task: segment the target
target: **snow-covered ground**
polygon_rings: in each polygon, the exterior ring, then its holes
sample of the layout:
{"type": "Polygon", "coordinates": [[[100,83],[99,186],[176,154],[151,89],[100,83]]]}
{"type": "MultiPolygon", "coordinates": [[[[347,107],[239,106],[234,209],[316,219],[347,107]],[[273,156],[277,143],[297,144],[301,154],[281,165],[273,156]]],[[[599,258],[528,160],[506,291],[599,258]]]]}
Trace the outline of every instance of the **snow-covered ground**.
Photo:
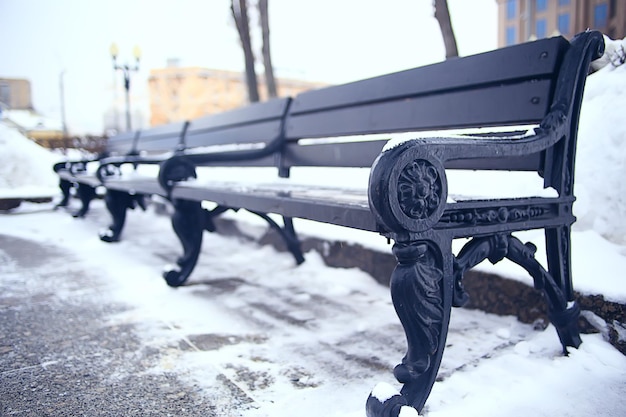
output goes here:
{"type": "MultiPolygon", "coordinates": [[[[17,210],[0,217],[0,233],[59,248],[68,255],[67,263],[47,267],[49,275],[60,275],[63,267],[83,276],[82,281],[94,286],[82,289],[55,289],[61,299],[91,299],[99,303],[106,299],[129,306],[124,312],[101,317],[103,326],[134,326],[145,347],[158,358],[146,372],[174,374],[209,404],[217,405],[221,416],[272,417],[364,416],[364,402],[370,390],[380,381],[397,386],[391,371],[405,353],[404,337],[386,289],[360,270],[325,267],[317,252],[307,253],[307,262],[296,268],[289,254],[239,239],[217,235],[207,236],[199,264],[188,285],[174,290],[166,286],[160,275],[164,263],[181,253],[168,219],[153,212],[130,212],[124,242],[108,245],[96,237],[107,215],[102,201],[97,201],[86,220],[74,220],[64,211],[51,211],[52,204],[25,204],[17,210]]],[[[423,414],[429,416],[534,416],[571,415],[620,416],[626,391],[626,358],[598,334],[582,336],[583,345],[565,358],[553,327],[540,332],[512,317],[500,317],[472,310],[454,309],[447,346],[439,376],[423,414]]],[[[22,284],[27,288],[45,285],[32,280],[22,284]]],[[[6,286],[10,298],[12,289],[23,291],[22,287],[6,286]]],[[[115,377],[125,378],[124,369],[118,369],[115,377]]]]}
{"type": "MultiPolygon", "coordinates": [[[[396,384],[390,371],[404,353],[403,334],[390,302],[388,290],[359,270],[326,268],[317,253],[308,253],[306,263],[296,268],[289,255],[234,238],[212,235],[206,237],[200,262],[188,286],[174,290],[167,287],[159,276],[163,264],[174,259],[181,250],[167,219],[152,212],[130,212],[123,242],[110,246],[99,241],[96,232],[110,221],[100,200],[85,220],[74,220],[64,211],[52,211],[52,204],[25,205],[0,217],[0,233],[63,248],[87,271],[110,298],[133,307],[123,313],[102,318],[108,325],[133,324],[145,344],[159,350],[160,362],[149,372],[174,372],[212,402],[222,404],[224,416],[363,416],[366,396],[378,381],[396,384]],[[249,400],[235,405],[220,376],[224,377],[249,400]]],[[[570,415],[621,416],[626,395],[626,359],[599,335],[583,335],[583,345],[564,358],[554,328],[537,331],[511,317],[499,317],[462,309],[454,311],[439,381],[435,385],[423,414],[430,416],[535,416],[570,415]]],[[[626,124],[622,123],[626,99],[626,66],[608,66],[589,77],[581,119],[576,173],[577,221],[573,235],[573,266],[575,289],[587,294],[599,294],[612,301],[626,304],[626,186],[623,179],[626,168],[626,124]]],[[[59,158],[34,147],[21,136],[0,124],[0,196],[32,196],[32,185],[53,190],[57,181],[50,166],[59,158]]],[[[308,234],[357,242],[373,249],[390,251],[383,239],[372,234],[299,221],[296,229],[308,234]]],[[[509,262],[479,267],[531,284],[530,279],[509,262]]],[[[466,177],[481,173],[463,173],[451,179],[451,193],[467,191],[466,177]]],[[[484,190],[471,190],[479,195],[512,185],[494,183],[491,176],[484,190]]],[[[541,236],[531,231],[522,238],[541,246],[541,236]]],[[[527,182],[528,177],[513,179],[501,174],[496,178],[527,182]]]]}

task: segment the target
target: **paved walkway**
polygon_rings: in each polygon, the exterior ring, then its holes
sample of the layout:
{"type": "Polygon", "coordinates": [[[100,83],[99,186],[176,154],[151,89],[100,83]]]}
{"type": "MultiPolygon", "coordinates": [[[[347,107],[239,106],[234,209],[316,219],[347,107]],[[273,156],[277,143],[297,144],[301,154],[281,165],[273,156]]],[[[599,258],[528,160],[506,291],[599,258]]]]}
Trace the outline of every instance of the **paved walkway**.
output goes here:
{"type": "Polygon", "coordinates": [[[0,235],[0,247],[4,251],[0,264],[0,335],[0,416],[121,416],[142,415],[165,416],[212,416],[211,407],[202,406],[204,399],[191,388],[180,382],[174,374],[145,372],[159,360],[154,349],[143,347],[132,325],[104,326],[103,318],[127,310],[128,306],[113,303],[103,294],[96,296],[102,287],[95,286],[87,270],[75,267],[61,275],[56,267],[71,255],[51,246],[43,246],[31,241],[0,235]]]}

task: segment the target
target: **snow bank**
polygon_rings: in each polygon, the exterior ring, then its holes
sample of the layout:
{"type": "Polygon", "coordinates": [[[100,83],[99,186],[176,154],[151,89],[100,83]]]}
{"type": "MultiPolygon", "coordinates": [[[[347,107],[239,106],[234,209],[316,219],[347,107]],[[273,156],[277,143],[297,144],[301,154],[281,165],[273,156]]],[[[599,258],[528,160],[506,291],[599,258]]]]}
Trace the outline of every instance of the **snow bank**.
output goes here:
{"type": "Polygon", "coordinates": [[[626,173],[626,124],[623,119],[626,106],[626,64],[616,67],[609,65],[588,77],[581,113],[576,164],[575,191],[578,199],[573,208],[578,220],[574,227],[578,230],[594,230],[612,242],[622,245],[626,245],[626,183],[623,178],[626,173]]]}
{"type": "Polygon", "coordinates": [[[597,70],[605,67],[611,65],[616,67],[625,63],[626,61],[626,38],[614,40],[605,35],[604,34],[605,51],[602,57],[592,62],[591,67],[595,70],[597,70]]]}
{"type": "Polygon", "coordinates": [[[0,198],[15,197],[33,197],[54,196],[58,194],[58,180],[52,170],[52,166],[60,160],[60,156],[54,154],[25,137],[16,130],[0,123],[0,198]]]}
{"type": "Polygon", "coordinates": [[[63,130],[63,124],[58,120],[42,116],[30,110],[19,110],[13,109],[11,110],[7,110],[3,112],[3,117],[12,121],[23,128],[29,130],[45,129],[46,130],[63,130]]]}

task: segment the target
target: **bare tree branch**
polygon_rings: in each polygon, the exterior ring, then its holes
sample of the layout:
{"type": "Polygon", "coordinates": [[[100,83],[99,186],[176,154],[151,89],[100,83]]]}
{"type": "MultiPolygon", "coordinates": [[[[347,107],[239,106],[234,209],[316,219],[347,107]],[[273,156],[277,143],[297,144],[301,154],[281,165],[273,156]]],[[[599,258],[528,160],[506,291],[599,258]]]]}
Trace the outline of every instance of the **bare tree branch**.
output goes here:
{"type": "Polygon", "coordinates": [[[247,0],[231,0],[231,10],[239,35],[241,41],[245,62],[246,84],[247,82],[249,101],[252,102],[258,102],[259,100],[258,86],[254,63],[254,57],[252,49],[249,26],[249,20],[247,10],[247,0]]]}
{"type": "Polygon", "coordinates": [[[446,52],[446,59],[458,56],[458,50],[455,35],[452,26],[449,11],[447,0],[433,0],[434,11],[434,15],[438,22],[441,30],[446,52]]]}
{"type": "Polygon", "coordinates": [[[258,5],[262,35],[262,52],[268,95],[270,97],[277,97],[277,87],[272,64],[270,50],[270,34],[268,10],[268,0],[259,0],[258,5]]]}

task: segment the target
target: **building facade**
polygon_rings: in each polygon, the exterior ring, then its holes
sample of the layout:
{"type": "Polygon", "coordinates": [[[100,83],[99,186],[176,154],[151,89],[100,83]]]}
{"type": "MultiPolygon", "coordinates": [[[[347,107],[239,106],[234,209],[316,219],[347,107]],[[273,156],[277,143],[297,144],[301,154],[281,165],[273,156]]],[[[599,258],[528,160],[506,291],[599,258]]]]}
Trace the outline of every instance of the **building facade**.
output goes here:
{"type": "Polygon", "coordinates": [[[0,78],[0,106],[10,109],[28,110],[33,108],[31,97],[31,86],[29,81],[25,79],[18,79],[0,78]]]}
{"type": "MultiPolygon", "coordinates": [[[[248,94],[244,74],[240,72],[193,67],[179,67],[176,62],[168,62],[168,66],[164,68],[151,70],[148,82],[150,110],[151,115],[150,122],[151,126],[197,118],[205,115],[217,113],[243,106],[248,103],[248,94]]],[[[324,86],[326,84],[286,79],[277,79],[278,96],[292,96],[303,91],[324,86]]],[[[259,92],[262,101],[267,98],[267,90],[263,78],[259,77],[259,92]]]]}
{"type": "Polygon", "coordinates": [[[502,47],[535,39],[561,35],[569,39],[576,34],[589,28],[600,31],[614,40],[626,37],[626,0],[497,0],[499,25],[498,36],[498,45],[502,47]]]}

